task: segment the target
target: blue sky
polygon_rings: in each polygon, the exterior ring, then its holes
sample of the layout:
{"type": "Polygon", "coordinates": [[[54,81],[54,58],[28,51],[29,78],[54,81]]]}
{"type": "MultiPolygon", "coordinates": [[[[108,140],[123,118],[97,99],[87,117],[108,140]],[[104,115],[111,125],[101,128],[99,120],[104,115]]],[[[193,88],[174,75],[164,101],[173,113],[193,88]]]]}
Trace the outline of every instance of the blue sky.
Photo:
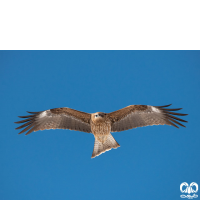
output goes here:
{"type": "Polygon", "coordinates": [[[1,162],[0,169],[0,196],[2,200],[44,200],[97,199],[180,199],[181,193],[179,187],[182,182],[197,182],[200,186],[200,161],[199,157],[200,147],[199,119],[200,83],[200,51],[0,51],[0,73],[1,111],[0,158],[1,162]],[[151,126],[139,128],[112,134],[121,147],[107,152],[91,160],[94,143],[94,135],[76,131],[62,130],[50,130],[34,132],[27,136],[18,134],[17,125],[12,123],[19,120],[18,116],[26,115],[26,111],[40,111],[60,107],[68,107],[82,111],[91,113],[99,111],[104,112],[111,112],[133,104],[153,105],[157,106],[171,104],[173,108],[184,108],[180,112],[190,114],[183,118],[188,121],[185,128],[176,129],[170,126],[151,126]]]}

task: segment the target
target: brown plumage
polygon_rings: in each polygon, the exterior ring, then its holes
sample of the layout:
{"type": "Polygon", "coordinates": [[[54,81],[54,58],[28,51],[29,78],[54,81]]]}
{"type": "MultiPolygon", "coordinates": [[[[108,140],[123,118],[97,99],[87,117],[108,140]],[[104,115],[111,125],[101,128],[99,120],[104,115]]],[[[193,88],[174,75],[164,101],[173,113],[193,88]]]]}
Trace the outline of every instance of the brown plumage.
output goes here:
{"type": "Polygon", "coordinates": [[[188,114],[175,113],[170,111],[177,111],[182,108],[174,109],[165,108],[171,105],[159,106],[135,105],[129,106],[113,112],[109,113],[98,112],[93,114],[78,111],[73,109],[67,108],[57,108],[43,111],[39,112],[27,112],[32,115],[24,116],[18,116],[26,119],[14,123],[24,123],[15,129],[18,129],[24,128],[19,134],[23,133],[27,131],[26,135],[34,131],[49,129],[67,129],[85,132],[93,134],[95,138],[95,142],[92,157],[93,158],[113,148],[117,148],[120,146],[115,140],[111,134],[111,132],[117,132],[139,127],[151,125],[171,125],[179,129],[178,125],[185,127],[185,126],[179,122],[188,122],[173,115],[184,116],[188,114]]]}

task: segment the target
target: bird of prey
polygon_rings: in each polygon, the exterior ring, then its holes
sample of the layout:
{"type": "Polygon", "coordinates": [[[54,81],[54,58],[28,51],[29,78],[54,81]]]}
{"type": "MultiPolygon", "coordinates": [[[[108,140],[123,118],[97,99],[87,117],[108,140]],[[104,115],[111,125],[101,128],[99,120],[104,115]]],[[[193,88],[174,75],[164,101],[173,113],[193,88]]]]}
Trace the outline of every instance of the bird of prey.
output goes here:
{"type": "Polygon", "coordinates": [[[95,138],[94,147],[92,155],[92,158],[96,157],[103,153],[112,149],[120,147],[120,146],[111,134],[111,132],[118,132],[134,128],[146,126],[151,125],[171,125],[179,129],[178,125],[186,127],[178,121],[188,122],[175,116],[176,115],[180,116],[184,116],[188,114],[175,113],[170,111],[177,111],[183,108],[174,109],[168,108],[171,104],[168,105],[162,106],[136,105],[131,105],[116,111],[110,113],[98,112],[91,114],[75,110],[67,107],[57,108],[47,110],[39,112],[27,112],[32,115],[24,116],[18,116],[26,119],[14,123],[25,123],[15,129],[19,129],[24,128],[19,134],[23,133],[27,131],[26,135],[34,131],[49,129],[67,129],[89,133],[93,134],[95,138]]]}

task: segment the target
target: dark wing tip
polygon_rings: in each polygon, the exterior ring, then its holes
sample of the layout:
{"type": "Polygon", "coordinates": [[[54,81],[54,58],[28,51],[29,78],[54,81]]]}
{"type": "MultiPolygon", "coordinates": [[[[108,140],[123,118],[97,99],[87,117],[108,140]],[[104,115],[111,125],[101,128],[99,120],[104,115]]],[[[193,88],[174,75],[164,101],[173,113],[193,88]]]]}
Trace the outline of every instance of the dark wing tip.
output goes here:
{"type": "Polygon", "coordinates": [[[169,105],[163,106],[155,106],[163,112],[166,118],[170,123],[172,125],[176,127],[176,128],[180,128],[175,124],[177,124],[181,126],[186,128],[186,126],[185,126],[181,123],[179,122],[187,122],[185,123],[189,122],[180,118],[176,117],[176,115],[181,116],[185,116],[189,114],[185,114],[173,112],[170,111],[177,111],[182,109],[183,108],[172,109],[168,109],[164,108],[167,107],[171,105],[170,103],[169,105]]]}
{"type": "Polygon", "coordinates": [[[35,112],[25,111],[28,113],[33,114],[37,114],[41,112],[35,112]]]}
{"type": "Polygon", "coordinates": [[[168,107],[172,105],[173,104],[167,104],[169,105],[160,106],[156,106],[154,107],[161,108],[168,107]]]}
{"type": "Polygon", "coordinates": [[[21,134],[27,131],[29,131],[26,134],[26,135],[34,131],[36,124],[35,117],[36,119],[36,116],[41,112],[30,112],[26,111],[31,114],[33,115],[23,116],[18,116],[21,118],[26,118],[26,119],[19,121],[13,123],[22,123],[22,125],[14,129],[16,129],[16,130],[20,129],[24,129],[20,132],[18,133],[21,134]]]}

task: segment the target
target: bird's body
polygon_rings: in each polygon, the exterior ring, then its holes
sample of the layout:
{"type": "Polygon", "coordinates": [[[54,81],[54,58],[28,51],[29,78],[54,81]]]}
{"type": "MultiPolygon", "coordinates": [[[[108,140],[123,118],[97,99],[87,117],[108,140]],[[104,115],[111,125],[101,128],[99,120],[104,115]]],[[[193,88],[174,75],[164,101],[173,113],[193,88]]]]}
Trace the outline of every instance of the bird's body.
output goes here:
{"type": "Polygon", "coordinates": [[[83,112],[68,108],[57,108],[44,111],[40,112],[28,112],[33,115],[25,116],[21,116],[21,118],[28,118],[26,119],[15,123],[25,123],[16,129],[24,128],[20,133],[28,131],[26,134],[28,134],[34,131],[49,129],[67,129],[80,131],[94,134],[95,140],[94,148],[92,158],[97,156],[113,148],[116,148],[120,146],[115,140],[111,134],[111,132],[117,132],[139,127],[151,125],[170,125],[174,126],[178,128],[177,124],[184,127],[186,126],[177,121],[188,122],[174,116],[175,115],[185,116],[187,114],[176,113],[170,111],[176,111],[181,109],[165,109],[170,105],[155,107],[157,106],[137,105],[132,105],[122,109],[109,113],[98,112],[91,114],[83,112]]]}
{"type": "Polygon", "coordinates": [[[106,114],[98,112],[99,113],[95,113],[91,115],[91,123],[90,121],[91,126],[91,130],[95,137],[99,142],[104,143],[107,139],[108,136],[111,131],[111,122],[109,118],[108,118],[106,114]]]}
{"type": "Polygon", "coordinates": [[[95,138],[95,142],[92,158],[99,155],[104,152],[109,150],[112,148],[116,148],[120,146],[115,140],[111,134],[111,125],[112,123],[110,119],[106,113],[98,112],[97,113],[91,114],[91,123],[90,121],[91,126],[91,130],[95,138]]]}

